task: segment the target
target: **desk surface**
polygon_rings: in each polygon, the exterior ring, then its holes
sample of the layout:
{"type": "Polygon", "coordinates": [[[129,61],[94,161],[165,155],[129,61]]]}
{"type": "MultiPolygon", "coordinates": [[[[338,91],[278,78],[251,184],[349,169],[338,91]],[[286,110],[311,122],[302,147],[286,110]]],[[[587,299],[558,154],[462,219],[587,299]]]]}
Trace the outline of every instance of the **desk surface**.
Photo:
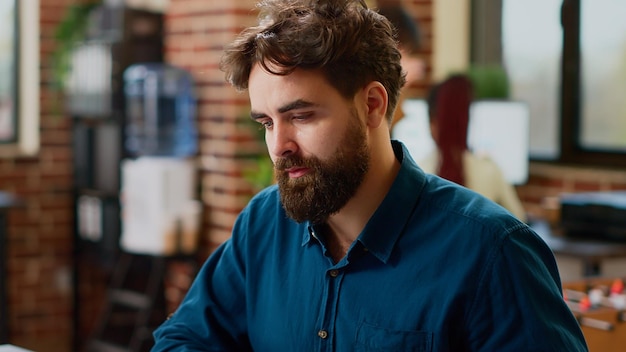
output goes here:
{"type": "Polygon", "coordinates": [[[531,221],[531,226],[548,245],[555,254],[559,254],[579,257],[590,260],[619,257],[626,257],[626,243],[598,240],[566,237],[559,234],[555,234],[546,221],[538,220],[531,221]]]}

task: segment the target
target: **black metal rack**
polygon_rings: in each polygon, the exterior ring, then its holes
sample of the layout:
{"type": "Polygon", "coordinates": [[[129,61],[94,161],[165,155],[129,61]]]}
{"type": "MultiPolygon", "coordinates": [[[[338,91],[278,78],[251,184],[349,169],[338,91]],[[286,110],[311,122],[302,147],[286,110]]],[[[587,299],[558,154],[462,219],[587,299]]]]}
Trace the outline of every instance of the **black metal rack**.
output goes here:
{"type": "Polygon", "coordinates": [[[87,265],[96,265],[112,277],[114,266],[120,255],[119,242],[121,227],[119,191],[121,176],[121,161],[127,157],[124,146],[125,105],[123,72],[133,63],[163,62],[163,18],[162,14],[120,6],[100,5],[90,17],[88,37],[73,48],[72,67],[66,93],[66,103],[68,114],[72,117],[75,216],[74,233],[74,273],[73,351],[83,351],[85,342],[81,332],[83,322],[81,318],[81,283],[84,278],[83,269],[87,265]]]}

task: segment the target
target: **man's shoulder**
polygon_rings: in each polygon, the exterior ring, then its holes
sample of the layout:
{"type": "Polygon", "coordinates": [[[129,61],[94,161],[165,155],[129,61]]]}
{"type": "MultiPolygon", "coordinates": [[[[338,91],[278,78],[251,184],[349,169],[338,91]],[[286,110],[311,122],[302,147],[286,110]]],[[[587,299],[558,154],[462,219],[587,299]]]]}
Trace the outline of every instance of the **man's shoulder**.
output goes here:
{"type": "Polygon", "coordinates": [[[253,197],[239,214],[232,232],[232,240],[242,246],[249,248],[254,248],[254,251],[261,253],[272,248],[282,248],[297,245],[302,242],[302,237],[296,234],[306,234],[306,223],[298,223],[288,217],[284,209],[280,200],[280,196],[276,184],[260,191],[253,197]]]}
{"type": "Polygon", "coordinates": [[[510,228],[519,226],[522,223],[500,205],[472,190],[441,178],[435,175],[427,175],[427,185],[422,195],[422,205],[431,215],[448,222],[455,221],[467,225],[471,225],[494,231],[505,231],[510,228]]]}
{"type": "Polygon", "coordinates": [[[254,195],[252,197],[239,213],[238,218],[241,221],[251,221],[255,223],[263,219],[264,222],[273,221],[282,215],[277,212],[284,212],[280,201],[280,197],[277,185],[272,185],[263,189],[254,195]]]}

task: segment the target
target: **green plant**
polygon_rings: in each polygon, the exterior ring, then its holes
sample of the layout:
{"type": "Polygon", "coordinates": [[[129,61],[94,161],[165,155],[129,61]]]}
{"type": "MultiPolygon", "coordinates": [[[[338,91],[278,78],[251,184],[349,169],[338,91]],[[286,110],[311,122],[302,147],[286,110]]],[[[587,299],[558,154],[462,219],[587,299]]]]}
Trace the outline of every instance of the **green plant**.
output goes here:
{"type": "Polygon", "coordinates": [[[56,47],[52,54],[52,86],[55,90],[64,91],[67,77],[71,69],[71,53],[76,43],[85,39],[88,25],[89,16],[93,9],[100,5],[100,2],[90,2],[70,5],[67,9],[64,16],[55,29],[54,36],[56,43],[56,47]]]}
{"type": "Polygon", "coordinates": [[[273,165],[271,160],[267,154],[263,154],[254,157],[254,167],[244,170],[243,173],[244,178],[249,182],[256,191],[259,191],[266,187],[274,183],[273,165]]]}
{"type": "Polygon", "coordinates": [[[474,95],[475,99],[509,99],[509,81],[508,76],[504,68],[499,65],[472,65],[467,72],[467,74],[473,83],[474,89],[474,95]]]}
{"type": "Polygon", "coordinates": [[[243,117],[239,120],[243,122],[243,127],[250,133],[252,138],[258,143],[259,149],[258,153],[245,156],[252,160],[252,166],[243,170],[242,173],[244,179],[250,183],[255,190],[257,192],[274,183],[274,173],[273,164],[265,148],[265,129],[259,128],[259,124],[246,117],[243,117]]]}

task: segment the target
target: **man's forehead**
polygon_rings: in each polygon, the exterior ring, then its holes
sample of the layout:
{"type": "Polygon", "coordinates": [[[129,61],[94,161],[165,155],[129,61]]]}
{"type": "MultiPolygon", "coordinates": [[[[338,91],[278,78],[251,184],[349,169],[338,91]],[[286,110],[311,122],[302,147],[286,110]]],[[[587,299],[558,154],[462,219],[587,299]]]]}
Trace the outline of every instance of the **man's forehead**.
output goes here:
{"type": "Polygon", "coordinates": [[[336,93],[335,88],[330,85],[323,74],[318,70],[312,70],[296,69],[288,74],[284,75],[276,74],[269,72],[259,65],[256,65],[251,71],[249,81],[249,95],[253,104],[256,98],[261,101],[270,99],[274,102],[278,102],[282,104],[295,100],[314,101],[325,95],[336,93]]]}

